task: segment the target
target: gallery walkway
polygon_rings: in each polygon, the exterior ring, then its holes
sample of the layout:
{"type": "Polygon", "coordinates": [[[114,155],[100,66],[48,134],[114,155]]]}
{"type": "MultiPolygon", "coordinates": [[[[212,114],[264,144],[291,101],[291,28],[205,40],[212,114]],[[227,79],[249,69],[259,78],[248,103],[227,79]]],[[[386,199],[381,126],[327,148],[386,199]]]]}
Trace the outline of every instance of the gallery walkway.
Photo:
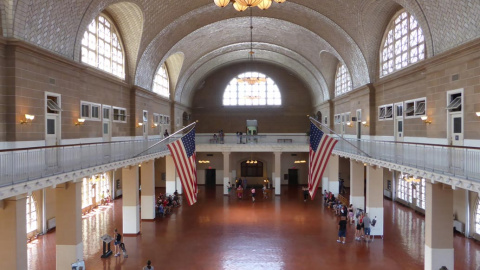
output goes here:
{"type": "MultiPolygon", "coordinates": [[[[84,257],[87,269],[140,269],[148,259],[152,260],[154,267],[161,269],[251,269],[386,269],[423,269],[424,249],[424,217],[401,205],[385,199],[385,239],[376,238],[373,243],[362,243],[354,240],[354,225],[349,226],[346,245],[337,243],[337,217],[328,209],[323,207],[319,196],[315,201],[303,202],[300,188],[282,187],[282,195],[264,200],[259,196],[255,205],[248,198],[241,201],[233,197],[222,196],[222,187],[209,190],[201,186],[197,205],[177,207],[170,216],[152,221],[141,221],[141,235],[124,237],[129,258],[111,256],[106,259],[100,259],[101,251],[100,236],[107,233],[112,234],[115,227],[122,231],[122,200],[118,199],[108,207],[104,207],[83,218],[84,257]]],[[[51,232],[28,245],[29,269],[55,269],[55,233],[51,232]]],[[[480,244],[460,236],[455,236],[455,269],[476,269],[480,264],[480,244]]],[[[163,188],[156,191],[163,192],[163,188]]]]}

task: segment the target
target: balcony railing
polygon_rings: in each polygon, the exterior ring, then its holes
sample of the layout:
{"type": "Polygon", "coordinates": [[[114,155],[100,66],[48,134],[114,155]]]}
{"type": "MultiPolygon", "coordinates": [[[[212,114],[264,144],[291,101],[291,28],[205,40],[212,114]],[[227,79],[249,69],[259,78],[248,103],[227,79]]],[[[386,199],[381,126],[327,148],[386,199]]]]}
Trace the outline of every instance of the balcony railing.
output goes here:
{"type": "MultiPolygon", "coordinates": [[[[121,161],[132,159],[136,157],[157,154],[163,155],[168,153],[167,144],[179,138],[181,135],[174,135],[162,141],[158,139],[150,140],[138,140],[104,143],[97,143],[18,149],[0,150],[0,187],[8,186],[38,179],[121,161]]],[[[340,139],[335,148],[336,151],[370,157],[375,159],[446,175],[480,182],[480,148],[464,147],[454,147],[442,145],[391,142],[349,139],[347,141],[340,139]]],[[[196,144],[274,144],[278,145],[287,144],[296,144],[307,145],[308,137],[301,134],[277,134],[246,136],[227,135],[222,138],[213,138],[212,134],[196,134],[196,144]]]]}

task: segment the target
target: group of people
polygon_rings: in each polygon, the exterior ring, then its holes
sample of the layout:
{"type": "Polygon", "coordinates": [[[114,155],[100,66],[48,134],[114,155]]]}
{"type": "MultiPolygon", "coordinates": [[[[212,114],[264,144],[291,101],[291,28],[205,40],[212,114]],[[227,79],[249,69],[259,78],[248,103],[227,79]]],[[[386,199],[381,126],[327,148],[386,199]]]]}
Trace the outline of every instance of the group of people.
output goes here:
{"type": "Polygon", "coordinates": [[[218,137],[216,133],[214,134],[213,135],[213,143],[218,144],[216,143],[224,144],[224,134],[223,130],[220,130],[218,133],[218,137]]]}
{"type": "Polygon", "coordinates": [[[172,197],[172,195],[160,194],[157,199],[156,204],[155,206],[157,215],[163,217],[168,214],[170,214],[173,208],[181,206],[180,202],[180,198],[177,190],[176,189],[172,197]]]}
{"type": "MultiPolygon", "coordinates": [[[[247,189],[243,187],[241,179],[236,181],[237,183],[236,191],[237,197],[239,200],[243,199],[244,195],[244,191],[247,190],[247,189]]],[[[253,187],[250,188],[250,190],[253,204],[257,200],[255,199],[256,195],[256,189],[253,187]]],[[[268,194],[269,192],[265,184],[262,188],[263,198],[266,199],[268,198],[268,194]]],[[[234,187],[230,182],[228,182],[227,187],[228,193],[228,195],[229,197],[232,190],[234,187]]]]}
{"type": "Polygon", "coordinates": [[[367,213],[364,213],[361,209],[357,209],[357,213],[355,215],[353,206],[351,203],[348,207],[342,204],[331,192],[324,191],[324,201],[325,205],[334,210],[336,215],[340,216],[340,220],[338,224],[338,237],[337,242],[345,244],[346,240],[346,233],[348,224],[355,224],[356,231],[355,232],[355,240],[360,241],[363,239],[368,243],[371,239],[371,227],[375,226],[376,220],[377,219],[371,220],[367,213]]]}

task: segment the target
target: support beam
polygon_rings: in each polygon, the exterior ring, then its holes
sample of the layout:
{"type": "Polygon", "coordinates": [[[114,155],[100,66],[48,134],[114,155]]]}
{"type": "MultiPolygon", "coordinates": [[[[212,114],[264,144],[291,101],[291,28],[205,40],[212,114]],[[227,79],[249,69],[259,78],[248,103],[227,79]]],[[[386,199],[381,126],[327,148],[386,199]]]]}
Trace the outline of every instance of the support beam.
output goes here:
{"type": "Polygon", "coordinates": [[[339,179],[338,181],[339,175],[339,157],[338,155],[334,155],[332,154],[329,160],[327,165],[328,169],[328,173],[329,185],[327,190],[333,193],[335,197],[337,197],[339,193],[339,179]]]}
{"type": "Polygon", "coordinates": [[[225,195],[229,195],[228,192],[228,184],[230,181],[230,152],[222,152],[223,154],[223,169],[224,167],[223,174],[223,194],[225,195]]]}
{"type": "Polygon", "coordinates": [[[171,194],[173,194],[176,188],[176,177],[175,179],[176,172],[174,163],[173,158],[170,154],[165,157],[166,161],[166,193],[171,194]]]}
{"type": "Polygon", "coordinates": [[[131,166],[122,169],[123,205],[123,234],[138,234],[140,231],[139,191],[139,173],[138,166],[131,166]]]}
{"type": "Polygon", "coordinates": [[[371,228],[371,235],[375,236],[376,235],[383,236],[384,232],[384,222],[383,191],[383,168],[376,166],[367,166],[367,178],[366,201],[366,211],[369,215],[372,221],[375,217],[377,221],[375,226],[371,228]]]}
{"type": "Polygon", "coordinates": [[[21,195],[19,196],[10,198],[3,200],[3,206],[0,210],[0,236],[2,247],[2,252],[0,252],[0,269],[28,269],[27,250],[26,215],[26,195],[21,195]]]}
{"type": "Polygon", "coordinates": [[[141,170],[141,220],[151,220],[155,219],[155,181],[154,177],[155,173],[155,169],[154,160],[150,160],[142,163],[141,170]]]}
{"type": "Polygon", "coordinates": [[[350,203],[353,204],[353,207],[358,208],[365,210],[365,181],[364,183],[365,169],[363,163],[355,161],[350,159],[350,203]]]}
{"type": "Polygon", "coordinates": [[[83,259],[82,221],[82,211],[81,213],[82,199],[81,191],[82,185],[82,181],[75,182],[68,182],[57,186],[55,190],[56,204],[56,231],[55,235],[56,241],[56,269],[67,269],[71,268],[71,264],[83,259]]]}
{"type": "Polygon", "coordinates": [[[275,164],[275,172],[274,176],[275,190],[275,195],[281,195],[281,156],[282,152],[274,152],[275,164]]]}
{"type": "Polygon", "coordinates": [[[427,182],[426,185],[425,232],[425,270],[436,270],[444,266],[448,269],[454,269],[454,256],[452,222],[453,208],[453,191],[449,185],[445,185],[440,183],[434,184],[427,182]]]}

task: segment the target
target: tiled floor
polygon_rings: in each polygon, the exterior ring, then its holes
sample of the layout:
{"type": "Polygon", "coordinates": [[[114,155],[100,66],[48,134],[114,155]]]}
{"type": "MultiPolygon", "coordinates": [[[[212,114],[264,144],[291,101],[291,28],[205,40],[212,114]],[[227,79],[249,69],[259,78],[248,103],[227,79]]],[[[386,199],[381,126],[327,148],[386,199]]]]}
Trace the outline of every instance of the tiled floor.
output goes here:
{"type": "MultiPolygon", "coordinates": [[[[122,200],[116,200],[111,206],[102,208],[95,213],[83,219],[84,255],[87,269],[140,269],[148,259],[152,260],[155,269],[246,269],[250,270],[267,269],[423,269],[424,249],[424,217],[401,205],[385,199],[385,239],[378,238],[372,243],[362,243],[354,240],[354,225],[350,225],[347,234],[347,241],[345,245],[337,243],[337,217],[328,209],[323,207],[319,196],[315,201],[303,202],[300,188],[282,187],[282,195],[264,200],[260,196],[255,204],[246,199],[240,201],[233,197],[223,196],[221,186],[209,191],[201,186],[197,205],[177,207],[172,215],[152,221],[141,222],[141,234],[137,236],[128,236],[124,238],[129,257],[112,257],[101,259],[101,245],[100,236],[107,233],[112,234],[115,227],[122,230],[122,200]]],[[[29,244],[29,269],[55,269],[55,232],[39,237],[36,243],[29,244]]],[[[460,236],[455,236],[455,269],[475,269],[480,263],[480,244],[460,236]]]]}

